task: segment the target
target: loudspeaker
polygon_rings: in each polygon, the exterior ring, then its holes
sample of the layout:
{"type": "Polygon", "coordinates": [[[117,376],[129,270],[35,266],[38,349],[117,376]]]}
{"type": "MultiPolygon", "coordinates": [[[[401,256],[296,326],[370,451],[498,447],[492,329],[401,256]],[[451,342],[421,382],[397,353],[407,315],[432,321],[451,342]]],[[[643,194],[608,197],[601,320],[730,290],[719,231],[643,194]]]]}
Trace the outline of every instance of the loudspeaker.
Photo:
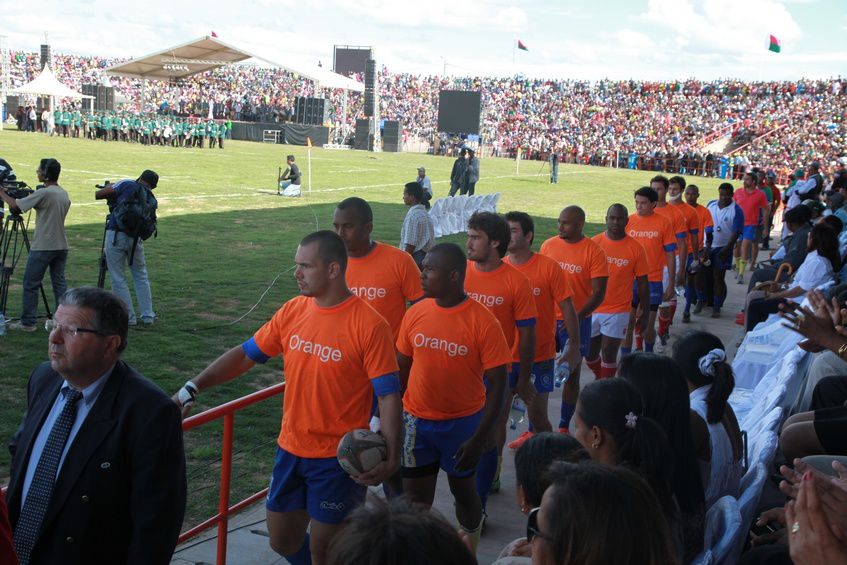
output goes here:
{"type": "Polygon", "coordinates": [[[293,121],[300,124],[321,126],[326,122],[327,118],[328,106],[324,98],[298,97],[295,100],[295,105],[293,121]]]}
{"type": "Polygon", "coordinates": [[[40,68],[43,70],[44,67],[51,62],[51,46],[43,43],[40,47],[40,68]]]}
{"type": "Polygon", "coordinates": [[[373,59],[369,59],[366,64],[365,81],[365,116],[372,117],[375,115],[376,98],[376,61],[373,59]]]}
{"type": "Polygon", "coordinates": [[[105,87],[105,94],[103,104],[105,110],[110,112],[114,110],[114,87],[105,87]]]}
{"type": "Polygon", "coordinates": [[[97,85],[91,84],[83,84],[81,90],[81,94],[89,96],[94,96],[94,99],[88,99],[86,98],[82,99],[82,111],[87,112],[91,112],[95,111],[96,105],[97,85]]]}
{"type": "Polygon", "coordinates": [[[402,149],[402,138],[401,136],[402,126],[400,121],[387,120],[384,122],[382,139],[383,141],[383,150],[386,152],[400,152],[402,149]]]}
{"type": "Polygon", "coordinates": [[[373,138],[372,121],[368,119],[357,119],[355,127],[354,142],[353,148],[359,150],[372,150],[373,146],[373,138]]]}

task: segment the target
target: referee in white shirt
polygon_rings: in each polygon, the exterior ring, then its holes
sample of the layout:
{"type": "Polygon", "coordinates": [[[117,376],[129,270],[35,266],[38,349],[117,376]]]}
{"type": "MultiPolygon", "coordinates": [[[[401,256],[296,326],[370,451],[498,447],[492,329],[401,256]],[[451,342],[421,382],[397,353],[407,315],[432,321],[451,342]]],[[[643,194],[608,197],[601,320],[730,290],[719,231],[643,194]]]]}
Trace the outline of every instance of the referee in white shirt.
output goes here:
{"type": "Polygon", "coordinates": [[[434,226],[422,202],[424,195],[424,189],[419,182],[409,182],[404,187],[403,200],[405,205],[409,207],[401,229],[400,248],[412,256],[419,268],[422,268],[422,261],[425,255],[435,244],[434,226]]]}

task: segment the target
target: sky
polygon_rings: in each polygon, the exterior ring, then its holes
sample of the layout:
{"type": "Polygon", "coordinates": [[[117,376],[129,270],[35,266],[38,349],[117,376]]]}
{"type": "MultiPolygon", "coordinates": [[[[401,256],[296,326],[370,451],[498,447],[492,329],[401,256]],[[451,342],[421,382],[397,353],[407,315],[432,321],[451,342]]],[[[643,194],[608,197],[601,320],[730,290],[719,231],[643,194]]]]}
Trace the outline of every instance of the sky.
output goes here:
{"type": "Polygon", "coordinates": [[[12,50],[37,51],[46,31],[54,52],[117,57],[138,57],[215,32],[221,40],[283,63],[331,66],[333,45],[373,46],[378,63],[397,73],[512,76],[519,73],[531,77],[595,80],[604,78],[645,80],[739,78],[747,80],[785,80],[834,77],[847,72],[847,2],[843,0],[597,0],[592,2],[568,0],[250,0],[246,2],[210,2],[206,0],[149,0],[122,5],[108,0],[33,0],[5,5],[1,32],[12,50]],[[778,55],[767,50],[770,33],[780,40],[783,51],[778,55]],[[517,38],[530,50],[514,52],[517,38]]]}

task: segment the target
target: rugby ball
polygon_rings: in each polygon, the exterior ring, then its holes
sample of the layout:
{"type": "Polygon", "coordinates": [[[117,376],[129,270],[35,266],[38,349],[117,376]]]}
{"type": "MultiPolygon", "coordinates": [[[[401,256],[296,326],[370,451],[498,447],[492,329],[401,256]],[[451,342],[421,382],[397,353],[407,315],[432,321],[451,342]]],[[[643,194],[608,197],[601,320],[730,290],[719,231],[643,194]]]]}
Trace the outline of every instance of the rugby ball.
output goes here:
{"type": "Polygon", "coordinates": [[[339,442],[337,450],[337,458],[340,465],[345,472],[354,477],[370,471],[387,458],[387,444],[382,436],[367,429],[355,429],[345,434],[339,442]]]}

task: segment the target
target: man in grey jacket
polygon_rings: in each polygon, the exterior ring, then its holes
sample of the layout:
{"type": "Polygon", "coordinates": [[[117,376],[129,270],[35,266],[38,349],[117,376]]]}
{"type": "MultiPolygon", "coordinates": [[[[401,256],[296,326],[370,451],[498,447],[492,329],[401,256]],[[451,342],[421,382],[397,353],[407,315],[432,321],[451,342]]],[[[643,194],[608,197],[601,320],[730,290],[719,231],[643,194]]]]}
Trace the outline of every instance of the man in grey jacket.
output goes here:
{"type": "Polygon", "coordinates": [[[465,185],[462,189],[461,194],[468,194],[469,196],[473,196],[475,191],[475,186],[479,179],[480,166],[479,159],[475,157],[475,151],[469,148],[468,152],[468,156],[466,174],[466,181],[465,185]]]}
{"type": "Polygon", "coordinates": [[[466,190],[465,186],[466,180],[467,158],[466,159],[467,150],[463,148],[460,152],[458,157],[454,162],[450,178],[451,184],[449,196],[455,196],[456,192],[461,190],[461,194],[465,194],[466,190]]]}

